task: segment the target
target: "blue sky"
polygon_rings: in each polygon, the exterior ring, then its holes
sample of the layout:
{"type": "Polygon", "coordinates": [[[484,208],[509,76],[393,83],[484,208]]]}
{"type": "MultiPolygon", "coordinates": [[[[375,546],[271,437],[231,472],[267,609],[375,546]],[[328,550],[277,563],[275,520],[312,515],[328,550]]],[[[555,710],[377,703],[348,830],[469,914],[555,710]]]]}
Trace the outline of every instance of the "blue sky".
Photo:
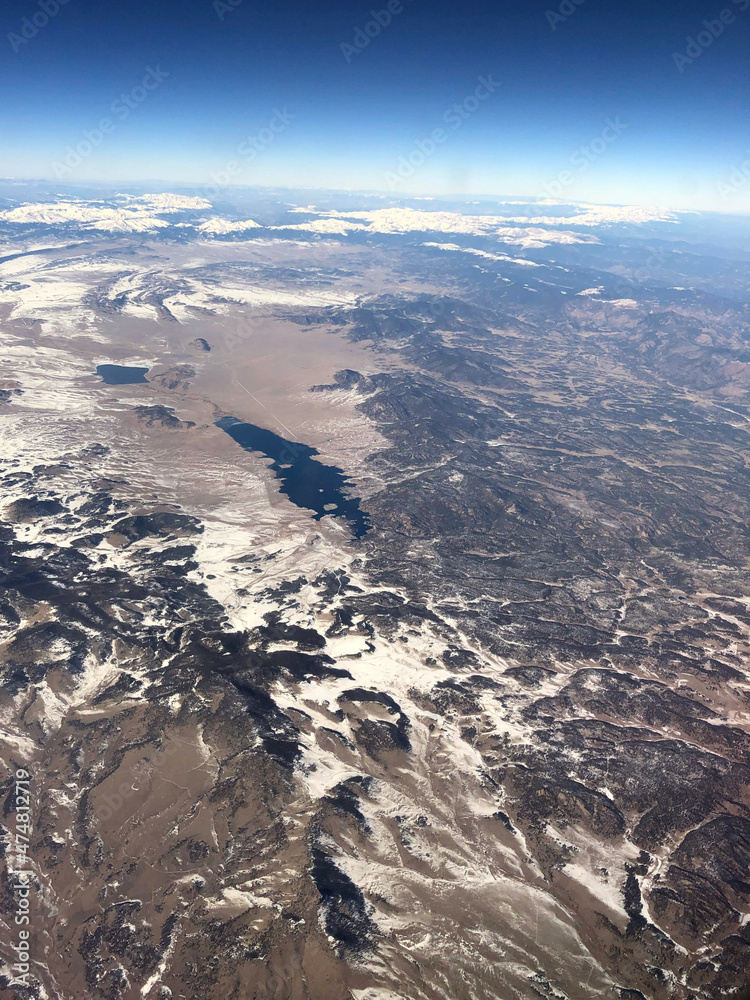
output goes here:
{"type": "Polygon", "coordinates": [[[169,181],[203,185],[229,174],[232,183],[386,190],[433,195],[474,194],[546,197],[737,211],[750,210],[750,0],[643,2],[513,0],[506,2],[399,0],[318,4],[245,0],[132,0],[118,5],[95,0],[54,0],[4,0],[0,6],[3,34],[0,175],[82,181],[169,181]],[[476,98],[481,78],[491,83],[476,98]]]}

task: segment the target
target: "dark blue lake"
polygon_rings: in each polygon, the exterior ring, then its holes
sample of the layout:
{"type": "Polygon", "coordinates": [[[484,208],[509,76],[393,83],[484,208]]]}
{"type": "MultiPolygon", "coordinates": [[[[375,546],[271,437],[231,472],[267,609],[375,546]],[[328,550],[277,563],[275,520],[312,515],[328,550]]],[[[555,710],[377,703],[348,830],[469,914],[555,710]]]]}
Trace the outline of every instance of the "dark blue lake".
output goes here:
{"type": "Polygon", "coordinates": [[[295,505],[314,511],[314,519],[318,520],[328,515],[348,520],[355,538],[363,537],[371,526],[367,517],[360,509],[360,499],[347,497],[344,491],[353,485],[341,469],[316,461],[317,450],[301,443],[289,441],[264,428],[241,421],[233,417],[225,417],[215,423],[246,450],[260,453],[272,460],[271,468],[282,483],[281,490],[295,505]]]}
{"type": "Polygon", "coordinates": [[[148,383],[144,376],[150,369],[143,367],[133,367],[110,364],[103,364],[97,366],[96,372],[103,380],[108,385],[148,383]]]}

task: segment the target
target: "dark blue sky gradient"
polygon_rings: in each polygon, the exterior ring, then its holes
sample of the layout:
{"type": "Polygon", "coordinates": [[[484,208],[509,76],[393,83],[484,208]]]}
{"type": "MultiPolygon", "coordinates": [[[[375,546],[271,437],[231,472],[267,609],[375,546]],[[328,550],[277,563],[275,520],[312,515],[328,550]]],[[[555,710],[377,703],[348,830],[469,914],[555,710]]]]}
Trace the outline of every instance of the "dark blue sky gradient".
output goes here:
{"type": "Polygon", "coordinates": [[[11,176],[54,177],[53,166],[110,112],[113,101],[139,84],[148,66],[160,67],[170,75],[63,178],[68,182],[158,180],[204,184],[233,158],[240,164],[233,183],[388,189],[398,166],[435,127],[445,127],[444,112],[472,93],[480,76],[490,74],[503,85],[440,144],[435,153],[393,189],[417,194],[510,194],[545,197],[565,170],[564,198],[748,210],[750,182],[720,199],[716,185],[750,157],[750,10],[735,2],[586,0],[553,31],[545,14],[559,3],[529,0],[493,3],[406,0],[387,28],[347,62],[340,47],[387,2],[265,3],[244,0],[220,19],[211,0],[103,2],[99,0],[71,0],[16,53],[6,35],[19,32],[22,18],[39,10],[37,0],[3,1],[0,10],[3,32],[0,173],[11,176]],[[681,73],[672,58],[727,7],[737,19],[681,73]],[[295,116],[252,160],[236,155],[239,142],[266,126],[277,108],[295,116]],[[577,149],[599,138],[609,117],[628,126],[584,171],[570,164],[577,149]]]}

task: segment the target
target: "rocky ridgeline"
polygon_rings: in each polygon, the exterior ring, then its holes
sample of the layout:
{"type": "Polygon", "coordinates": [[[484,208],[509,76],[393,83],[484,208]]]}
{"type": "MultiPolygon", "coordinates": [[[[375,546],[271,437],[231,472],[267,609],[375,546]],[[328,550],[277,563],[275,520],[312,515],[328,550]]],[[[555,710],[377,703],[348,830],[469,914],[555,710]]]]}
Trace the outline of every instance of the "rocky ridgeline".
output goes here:
{"type": "MultiPolygon", "coordinates": [[[[100,444],[3,464],[0,536],[4,763],[34,772],[37,973],[49,972],[32,994],[119,1000],[176,996],[370,1000],[370,992],[416,1000],[602,996],[639,1000],[710,1000],[741,988],[747,979],[750,846],[748,723],[748,407],[745,308],[701,294],[616,285],[620,305],[514,282],[498,293],[494,274],[457,269],[455,295],[387,296],[291,316],[373,348],[367,375],[348,368],[314,390],[353,401],[389,444],[368,460],[383,487],[361,502],[372,527],[361,540],[345,539],[327,570],[311,569],[314,536],[295,543],[294,552],[237,551],[221,567],[205,558],[212,520],[167,504],[137,483],[104,476],[100,444]],[[210,584],[217,576],[235,601],[257,608],[257,624],[240,630],[210,584]]],[[[160,401],[192,391],[209,344],[198,339],[190,364],[159,365],[150,382],[160,401]]],[[[139,426],[154,434],[195,431],[171,406],[147,401],[133,409],[139,426]]],[[[170,330],[175,319],[163,301],[185,285],[161,279],[144,296],[170,330]]],[[[106,311],[108,317],[126,308],[113,284],[106,311]]],[[[12,893],[5,875],[1,913],[12,913],[12,893]]],[[[11,408],[22,398],[9,387],[0,403],[11,408]]],[[[1,828],[8,847],[10,805],[1,828]]],[[[613,283],[602,271],[589,284],[613,283]]]]}

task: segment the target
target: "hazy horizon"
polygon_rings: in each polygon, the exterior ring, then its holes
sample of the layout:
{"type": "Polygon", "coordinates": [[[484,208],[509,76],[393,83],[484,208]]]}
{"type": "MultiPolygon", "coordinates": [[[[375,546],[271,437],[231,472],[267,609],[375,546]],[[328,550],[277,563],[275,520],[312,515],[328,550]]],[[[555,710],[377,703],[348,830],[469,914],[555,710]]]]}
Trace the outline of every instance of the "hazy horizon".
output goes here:
{"type": "Polygon", "coordinates": [[[167,183],[201,187],[209,184],[352,190],[438,197],[500,197],[519,190],[523,198],[745,213],[750,207],[750,144],[740,123],[747,120],[746,58],[750,0],[731,0],[715,11],[693,0],[676,10],[639,1],[605,10],[588,0],[543,4],[505,3],[500,9],[472,0],[458,12],[443,1],[426,8],[410,0],[352,6],[337,2],[315,12],[291,2],[260,11],[247,0],[167,4],[156,14],[142,1],[115,10],[72,0],[38,0],[4,15],[7,50],[0,81],[15,99],[0,111],[6,141],[0,156],[0,172],[11,177],[77,183],[167,183]]]}

